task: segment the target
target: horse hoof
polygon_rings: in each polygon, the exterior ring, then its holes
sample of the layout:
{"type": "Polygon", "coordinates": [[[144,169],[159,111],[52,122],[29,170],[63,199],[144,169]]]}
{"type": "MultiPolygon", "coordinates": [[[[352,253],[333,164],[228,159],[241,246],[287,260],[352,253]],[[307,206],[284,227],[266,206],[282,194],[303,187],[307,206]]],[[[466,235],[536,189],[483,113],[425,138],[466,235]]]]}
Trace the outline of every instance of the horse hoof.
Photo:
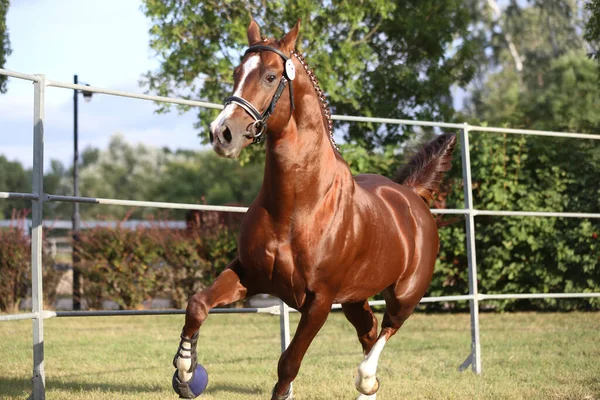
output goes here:
{"type": "Polygon", "coordinates": [[[376,400],[377,396],[377,394],[367,395],[365,395],[361,393],[356,399],[357,400],[376,400]]]}
{"type": "Polygon", "coordinates": [[[189,381],[183,382],[179,379],[178,372],[176,369],[172,379],[172,385],[174,390],[181,398],[188,399],[192,399],[198,397],[206,389],[208,382],[208,375],[206,370],[201,364],[197,364],[196,368],[192,375],[192,377],[189,381]]]}
{"type": "Polygon", "coordinates": [[[275,388],[273,388],[271,400],[293,400],[293,395],[292,388],[291,384],[285,394],[281,395],[276,395],[275,392],[275,388]]]}
{"type": "Polygon", "coordinates": [[[380,382],[378,377],[375,377],[375,382],[370,390],[362,387],[361,382],[357,382],[356,387],[360,394],[367,396],[368,397],[364,397],[367,399],[371,399],[368,396],[371,396],[376,394],[380,387],[380,382]]]}

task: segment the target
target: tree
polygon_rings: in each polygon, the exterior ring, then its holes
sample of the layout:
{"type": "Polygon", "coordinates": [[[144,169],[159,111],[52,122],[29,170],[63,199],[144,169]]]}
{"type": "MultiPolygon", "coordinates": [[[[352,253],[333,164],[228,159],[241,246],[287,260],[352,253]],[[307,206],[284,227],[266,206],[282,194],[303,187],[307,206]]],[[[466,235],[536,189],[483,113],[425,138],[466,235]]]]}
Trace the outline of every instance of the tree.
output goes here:
{"type": "Polygon", "coordinates": [[[211,151],[203,152],[181,152],[173,155],[153,189],[151,196],[159,201],[194,203],[205,202],[209,204],[219,204],[234,203],[248,205],[254,200],[260,188],[262,181],[263,167],[257,164],[242,166],[237,162],[219,157],[211,151]]]}
{"type": "MultiPolygon", "coordinates": [[[[496,72],[488,72],[482,85],[473,95],[469,117],[477,124],[572,132],[597,133],[600,128],[600,88],[595,64],[587,58],[576,9],[557,7],[562,4],[572,7],[567,1],[533,2],[527,7],[504,11],[507,19],[503,27],[511,33],[516,47],[523,58],[523,69],[518,71],[507,45],[499,43],[494,54],[496,72]]],[[[474,133],[471,137],[471,162],[473,181],[474,206],[480,209],[600,213],[600,178],[600,153],[596,141],[501,134],[474,133]]],[[[477,260],[480,273],[480,291],[485,292],[550,292],[599,290],[597,283],[600,276],[600,244],[597,240],[600,226],[597,220],[557,218],[476,217],[477,260]]],[[[442,244],[439,266],[435,274],[432,294],[463,294],[467,291],[466,261],[464,245],[464,227],[457,225],[441,230],[442,244]]],[[[599,307],[598,300],[575,301],[533,301],[498,303],[500,307],[559,307],[563,309],[599,307]]],[[[447,198],[449,208],[462,205],[462,187],[454,184],[447,198]]],[[[460,182],[460,169],[453,169],[452,180],[460,182]]],[[[511,3],[509,7],[518,7],[518,3],[511,3]]]]}
{"type": "Polygon", "coordinates": [[[590,56],[594,58],[600,62],[600,0],[590,0],[586,5],[586,10],[589,12],[590,16],[586,26],[586,30],[585,37],[590,43],[594,43],[591,46],[590,56]]]}
{"type": "MultiPolygon", "coordinates": [[[[6,59],[11,53],[10,43],[9,38],[8,30],[6,24],[6,17],[9,5],[9,0],[0,0],[0,68],[4,68],[4,66],[6,59]]],[[[8,77],[4,76],[0,76],[0,93],[5,93],[7,89],[6,82],[8,77]]]]}
{"type": "MultiPolygon", "coordinates": [[[[82,157],[83,161],[80,172],[81,192],[87,197],[115,198],[120,199],[185,203],[206,203],[213,204],[236,203],[249,205],[257,194],[262,181],[262,167],[256,165],[242,166],[237,162],[221,158],[212,152],[178,151],[174,152],[145,145],[128,143],[122,135],[118,134],[112,137],[106,151],[90,148],[85,150],[82,157]]],[[[82,204],[81,213],[84,218],[96,218],[101,215],[119,219],[128,215],[133,217],[156,216],[156,210],[144,208],[132,210],[122,206],[93,206],[82,204]]],[[[53,163],[53,174],[46,177],[58,190],[70,190],[70,171],[61,170],[62,166],[53,163]],[[57,176],[64,176],[57,182],[57,176]]],[[[172,211],[159,214],[161,216],[174,216],[182,218],[183,212],[172,211]]],[[[66,216],[70,216],[70,208],[62,211],[66,216]]]]}
{"type": "MultiPolygon", "coordinates": [[[[65,195],[69,196],[73,194],[72,175],[72,169],[65,167],[59,160],[50,160],[50,168],[45,171],[44,180],[44,192],[59,195],[65,195]]],[[[73,204],[65,202],[46,202],[44,205],[44,219],[58,219],[69,220],[71,217],[73,209],[73,204]]]]}
{"type": "MultiPolygon", "coordinates": [[[[204,99],[220,103],[232,90],[232,71],[247,46],[246,29],[252,15],[259,23],[263,33],[278,37],[299,18],[303,19],[299,49],[316,70],[321,86],[329,96],[335,112],[345,114],[428,119],[449,118],[453,113],[450,89],[455,84],[465,86],[474,74],[480,41],[475,31],[469,29],[474,17],[473,1],[454,0],[450,1],[416,0],[390,2],[385,0],[370,1],[320,2],[283,0],[259,3],[237,0],[231,2],[167,0],[145,0],[143,10],[152,22],[150,47],[155,51],[161,63],[159,70],[146,73],[143,83],[149,91],[160,94],[204,99]]],[[[367,148],[403,142],[402,127],[364,124],[338,125],[347,140],[357,140],[367,148]]],[[[215,115],[212,110],[200,109],[197,127],[203,132],[215,115]]]]}
{"type": "MultiPolygon", "coordinates": [[[[27,193],[31,191],[31,174],[25,170],[20,162],[16,161],[9,161],[4,155],[0,155],[0,191],[27,193]]],[[[11,219],[14,209],[31,209],[31,202],[27,200],[12,200],[10,201],[0,201],[0,219],[11,219]]]]}
{"type": "MultiPolygon", "coordinates": [[[[111,139],[107,149],[98,153],[92,149],[86,149],[80,173],[81,192],[84,196],[91,197],[110,198],[134,200],[151,200],[150,195],[158,177],[162,175],[168,161],[168,154],[159,149],[141,144],[133,145],[125,141],[122,135],[116,134],[111,139]]],[[[118,206],[87,206],[82,204],[81,211],[82,217],[94,218],[100,215],[109,215],[120,219],[130,211],[126,207],[118,206]]],[[[135,211],[135,216],[152,213],[147,209],[135,211]]]]}

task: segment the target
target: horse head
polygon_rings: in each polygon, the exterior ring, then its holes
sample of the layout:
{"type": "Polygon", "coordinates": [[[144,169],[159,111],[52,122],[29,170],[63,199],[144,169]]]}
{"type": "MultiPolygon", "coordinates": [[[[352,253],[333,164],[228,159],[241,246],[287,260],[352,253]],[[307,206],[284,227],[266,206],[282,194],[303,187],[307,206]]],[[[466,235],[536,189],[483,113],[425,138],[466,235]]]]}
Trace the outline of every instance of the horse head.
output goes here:
{"type": "Polygon", "coordinates": [[[252,19],[247,32],[249,47],[245,53],[241,63],[234,71],[234,94],[225,100],[225,107],[215,120],[210,124],[210,141],[215,152],[223,157],[234,158],[249,144],[260,141],[268,131],[281,131],[293,117],[294,104],[293,86],[295,75],[295,69],[292,53],[295,48],[299,30],[300,21],[280,40],[262,38],[258,24],[252,19]]]}

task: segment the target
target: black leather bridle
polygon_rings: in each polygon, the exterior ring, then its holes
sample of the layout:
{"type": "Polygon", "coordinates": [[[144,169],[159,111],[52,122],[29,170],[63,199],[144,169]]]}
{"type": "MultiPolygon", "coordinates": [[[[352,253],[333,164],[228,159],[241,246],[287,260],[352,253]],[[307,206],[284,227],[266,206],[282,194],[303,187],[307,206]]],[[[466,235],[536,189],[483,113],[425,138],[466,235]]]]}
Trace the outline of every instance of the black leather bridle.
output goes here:
{"type": "Polygon", "coordinates": [[[266,45],[256,45],[248,48],[243,56],[251,52],[270,51],[279,55],[284,60],[284,70],[281,79],[268,107],[262,113],[253,105],[242,97],[234,96],[227,97],[224,101],[224,105],[226,106],[232,103],[242,107],[255,121],[252,125],[252,133],[253,143],[260,143],[267,128],[267,120],[274,111],[277,102],[281,96],[285,87],[289,83],[289,87],[291,111],[294,109],[293,90],[292,82],[295,77],[295,70],[293,62],[291,58],[287,57],[284,53],[277,49],[266,45]]]}

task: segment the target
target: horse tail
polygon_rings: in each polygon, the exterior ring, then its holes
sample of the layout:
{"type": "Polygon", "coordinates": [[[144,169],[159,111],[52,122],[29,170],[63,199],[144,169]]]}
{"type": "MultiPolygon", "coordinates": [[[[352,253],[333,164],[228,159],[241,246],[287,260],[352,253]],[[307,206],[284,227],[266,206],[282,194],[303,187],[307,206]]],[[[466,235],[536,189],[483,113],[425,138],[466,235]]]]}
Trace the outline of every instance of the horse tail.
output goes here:
{"type": "Polygon", "coordinates": [[[452,155],[456,142],[456,135],[447,133],[439,136],[430,142],[424,145],[398,173],[396,177],[396,181],[401,184],[413,188],[420,197],[428,204],[433,200],[433,194],[439,192],[440,185],[444,172],[447,172],[451,167],[451,161],[452,155]]]}

